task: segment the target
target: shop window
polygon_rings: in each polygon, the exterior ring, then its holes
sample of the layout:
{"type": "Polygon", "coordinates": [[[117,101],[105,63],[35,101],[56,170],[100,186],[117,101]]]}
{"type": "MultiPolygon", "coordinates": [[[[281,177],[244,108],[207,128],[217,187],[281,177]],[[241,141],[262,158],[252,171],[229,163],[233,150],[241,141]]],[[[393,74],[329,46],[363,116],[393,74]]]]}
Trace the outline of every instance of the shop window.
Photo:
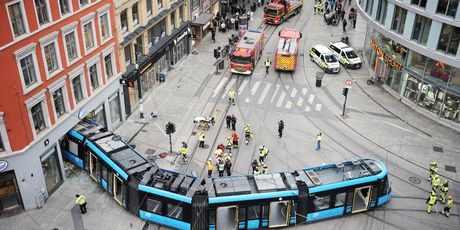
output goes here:
{"type": "Polygon", "coordinates": [[[335,205],[335,207],[343,206],[345,203],[346,194],[345,192],[343,193],[336,194],[335,205]]]}
{"type": "Polygon", "coordinates": [[[2,172],[0,175],[0,211],[11,210],[16,208],[20,208],[22,206],[22,202],[14,172],[14,170],[11,170],[6,172],[2,172]]]}
{"type": "Polygon", "coordinates": [[[427,59],[424,55],[418,53],[411,50],[408,55],[406,67],[413,71],[417,72],[418,74],[423,75],[425,70],[425,67],[427,59]]]}
{"type": "Polygon", "coordinates": [[[106,122],[106,118],[105,113],[104,104],[101,104],[100,106],[95,109],[92,113],[94,114],[94,116],[93,120],[99,124],[105,127],[107,127],[106,122]]]}
{"type": "Polygon", "coordinates": [[[441,14],[453,17],[455,17],[457,10],[459,2],[459,0],[439,0],[436,12],[441,14]]]}
{"type": "Polygon", "coordinates": [[[315,210],[315,211],[319,211],[324,210],[329,208],[330,204],[330,196],[314,196],[313,202],[315,210]]]}
{"type": "Polygon", "coordinates": [[[448,92],[446,96],[446,98],[441,115],[444,118],[452,121],[456,123],[460,123],[460,96],[448,92]]]}
{"type": "Polygon", "coordinates": [[[55,147],[40,157],[41,161],[42,169],[44,174],[45,182],[47,186],[47,190],[49,194],[50,193],[55,190],[62,180],[62,178],[59,161],[56,148],[55,147]]]}
{"type": "Polygon", "coordinates": [[[172,218],[182,220],[182,218],[183,208],[177,204],[168,204],[167,207],[167,216],[172,218]]]}
{"type": "Polygon", "coordinates": [[[425,8],[426,6],[427,0],[411,0],[411,4],[416,5],[420,7],[425,8]]]}
{"type": "Polygon", "coordinates": [[[397,32],[398,33],[402,34],[404,30],[405,22],[407,14],[407,10],[404,9],[398,6],[395,7],[395,12],[394,12],[392,24],[391,29],[397,32]]]}
{"type": "Polygon", "coordinates": [[[460,38],[460,27],[454,27],[450,25],[446,24],[443,24],[440,37],[439,40],[437,49],[441,51],[448,53],[446,54],[456,55],[458,49],[460,38]]]}
{"type": "Polygon", "coordinates": [[[428,38],[431,26],[432,20],[429,18],[424,17],[420,15],[417,15],[416,18],[414,28],[412,35],[412,39],[417,41],[422,44],[426,45],[428,38]]]}
{"type": "MultiPolygon", "coordinates": [[[[403,94],[405,98],[406,98],[412,101],[412,102],[416,102],[417,96],[421,82],[420,80],[412,76],[408,76],[407,79],[403,94]]],[[[408,74],[406,73],[405,73],[406,75],[408,74]]]]}
{"type": "Polygon", "coordinates": [[[152,198],[148,198],[147,201],[147,211],[153,213],[162,214],[161,208],[162,204],[161,201],[156,200],[152,198]]]}
{"type": "Polygon", "coordinates": [[[121,117],[120,102],[118,93],[117,93],[109,99],[110,110],[111,114],[111,120],[112,126],[121,122],[121,117]]]}

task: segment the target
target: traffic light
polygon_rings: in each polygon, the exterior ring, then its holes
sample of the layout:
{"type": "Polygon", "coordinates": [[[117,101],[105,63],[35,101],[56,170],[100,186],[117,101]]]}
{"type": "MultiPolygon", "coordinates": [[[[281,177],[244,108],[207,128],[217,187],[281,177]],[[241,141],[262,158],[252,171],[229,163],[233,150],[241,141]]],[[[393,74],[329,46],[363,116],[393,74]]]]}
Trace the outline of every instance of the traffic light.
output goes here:
{"type": "Polygon", "coordinates": [[[176,130],[175,124],[170,122],[169,121],[166,125],[166,134],[171,134],[175,132],[176,130]]]}
{"type": "Polygon", "coordinates": [[[220,53],[218,49],[214,49],[214,56],[217,60],[220,56],[220,53]]]}
{"type": "Polygon", "coordinates": [[[347,96],[349,88],[343,88],[342,95],[347,96]]]}

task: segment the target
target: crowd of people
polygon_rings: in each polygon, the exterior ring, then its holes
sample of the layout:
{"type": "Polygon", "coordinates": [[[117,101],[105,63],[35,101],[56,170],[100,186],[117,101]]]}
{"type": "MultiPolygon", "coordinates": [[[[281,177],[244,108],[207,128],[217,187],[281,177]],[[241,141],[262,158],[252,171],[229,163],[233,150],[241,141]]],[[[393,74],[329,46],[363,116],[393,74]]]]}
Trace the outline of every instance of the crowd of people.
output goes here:
{"type": "Polygon", "coordinates": [[[437,213],[438,211],[435,205],[439,200],[444,205],[444,209],[440,212],[448,218],[450,214],[449,212],[453,205],[453,199],[452,195],[448,195],[449,189],[449,180],[444,180],[443,184],[437,172],[438,168],[437,162],[431,162],[429,170],[429,176],[428,180],[431,181],[432,190],[426,202],[427,206],[427,213],[431,213],[434,206],[437,213]],[[438,188],[440,193],[438,198],[438,188]]]}
{"type": "MultiPolygon", "coordinates": [[[[348,24],[347,20],[345,18],[346,11],[345,10],[345,1],[339,0],[326,0],[323,5],[322,0],[315,0],[314,7],[314,14],[324,15],[324,22],[328,25],[338,25],[340,20],[342,20],[342,25],[344,34],[346,32],[346,28],[348,24]]],[[[348,20],[351,21],[352,28],[355,29],[356,25],[357,15],[357,11],[353,7],[349,9],[348,20]]]]}

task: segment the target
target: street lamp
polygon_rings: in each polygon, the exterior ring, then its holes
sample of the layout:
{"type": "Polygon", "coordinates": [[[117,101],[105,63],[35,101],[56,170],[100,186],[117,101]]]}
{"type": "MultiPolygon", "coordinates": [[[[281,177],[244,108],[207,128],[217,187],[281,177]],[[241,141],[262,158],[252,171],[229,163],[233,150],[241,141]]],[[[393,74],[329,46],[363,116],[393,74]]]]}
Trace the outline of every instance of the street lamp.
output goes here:
{"type": "Polygon", "coordinates": [[[135,149],[130,145],[124,141],[120,135],[114,134],[113,135],[111,139],[114,141],[120,141],[134,152],[140,157],[148,162],[152,163],[155,167],[157,167],[161,175],[164,176],[164,174],[162,170],[156,163],[154,160],[150,160],[144,157],[140,154],[138,153],[136,149],[135,149]]]}

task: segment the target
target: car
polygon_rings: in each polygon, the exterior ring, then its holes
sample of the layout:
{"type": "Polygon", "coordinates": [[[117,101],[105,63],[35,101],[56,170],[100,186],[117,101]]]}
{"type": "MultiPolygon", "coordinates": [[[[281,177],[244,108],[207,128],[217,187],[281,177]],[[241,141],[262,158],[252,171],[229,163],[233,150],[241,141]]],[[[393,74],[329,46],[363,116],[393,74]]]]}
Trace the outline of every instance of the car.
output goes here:
{"type": "Polygon", "coordinates": [[[341,68],[336,54],[331,50],[329,48],[322,44],[317,44],[312,47],[309,53],[311,60],[318,64],[326,73],[339,73],[341,68]]]}
{"type": "Polygon", "coordinates": [[[361,68],[362,64],[362,62],[356,51],[353,48],[342,42],[337,42],[329,44],[329,48],[337,54],[339,62],[343,65],[348,69],[357,69],[361,68]]]}

